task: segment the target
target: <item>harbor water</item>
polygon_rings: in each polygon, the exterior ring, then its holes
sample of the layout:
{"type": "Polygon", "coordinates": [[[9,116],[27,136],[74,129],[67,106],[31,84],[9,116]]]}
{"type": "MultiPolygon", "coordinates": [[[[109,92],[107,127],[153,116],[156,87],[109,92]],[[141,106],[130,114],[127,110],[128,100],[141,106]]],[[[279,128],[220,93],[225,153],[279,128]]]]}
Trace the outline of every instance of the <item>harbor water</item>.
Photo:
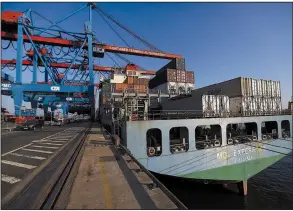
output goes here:
{"type": "Polygon", "coordinates": [[[201,184],[193,181],[177,179],[159,175],[159,176],[156,175],[165,186],[171,191],[190,209],[293,209],[293,186],[292,153],[278,162],[248,180],[248,196],[244,197],[237,194],[237,186],[234,184],[230,184],[226,189],[221,185],[201,184]]]}

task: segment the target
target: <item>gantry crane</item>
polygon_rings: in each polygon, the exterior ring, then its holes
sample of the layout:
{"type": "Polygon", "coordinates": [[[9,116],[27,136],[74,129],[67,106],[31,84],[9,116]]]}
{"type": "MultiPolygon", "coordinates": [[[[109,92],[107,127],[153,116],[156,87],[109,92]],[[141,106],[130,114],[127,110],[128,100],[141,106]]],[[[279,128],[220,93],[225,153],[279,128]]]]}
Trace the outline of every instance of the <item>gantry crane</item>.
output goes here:
{"type": "MultiPolygon", "coordinates": [[[[40,92],[44,94],[53,93],[69,97],[73,97],[75,93],[88,93],[90,105],[94,105],[94,71],[103,74],[103,72],[113,72],[118,69],[114,67],[93,66],[93,58],[103,58],[105,54],[110,53],[131,55],[173,60],[185,60],[179,55],[166,53],[162,52],[142,39],[110,16],[98,6],[92,3],[90,3],[78,9],[59,21],[55,22],[49,21],[52,25],[47,28],[38,27],[33,25],[32,14],[35,11],[29,10],[24,13],[18,12],[4,11],[2,14],[2,25],[1,38],[10,42],[17,41],[17,48],[16,59],[5,60],[1,60],[2,66],[16,66],[16,82],[5,88],[12,93],[16,107],[15,114],[18,115],[18,110],[21,106],[25,93],[35,93],[40,92]],[[92,11],[96,11],[113,21],[149,47],[152,50],[142,50],[130,47],[124,47],[104,44],[93,40],[92,21],[92,11]],[[85,33],[79,33],[67,32],[57,25],[85,8],[89,8],[89,20],[85,24],[85,33]],[[71,58],[66,61],[58,62],[61,58],[56,58],[51,52],[56,46],[70,49],[71,58]],[[33,66],[33,79],[31,84],[22,84],[22,66],[33,66]],[[49,34],[48,31],[53,31],[73,37],[73,39],[68,39],[57,37],[42,36],[42,34],[49,34]],[[44,67],[45,81],[40,83],[37,79],[37,67],[44,67]],[[31,49],[23,53],[23,46],[26,42],[31,44],[31,49]],[[69,78],[68,73],[75,71],[72,78],[69,78]],[[61,68],[66,69],[62,73],[58,70],[61,68]],[[29,59],[23,59],[24,54],[29,59]],[[58,30],[52,29],[58,26],[58,30]],[[79,76],[81,80],[76,80],[79,76]],[[89,82],[86,81],[89,76],[89,82]]],[[[156,71],[151,71],[143,70],[142,74],[154,75],[156,71]]],[[[94,108],[91,108],[92,118],[95,113],[94,108]]]]}

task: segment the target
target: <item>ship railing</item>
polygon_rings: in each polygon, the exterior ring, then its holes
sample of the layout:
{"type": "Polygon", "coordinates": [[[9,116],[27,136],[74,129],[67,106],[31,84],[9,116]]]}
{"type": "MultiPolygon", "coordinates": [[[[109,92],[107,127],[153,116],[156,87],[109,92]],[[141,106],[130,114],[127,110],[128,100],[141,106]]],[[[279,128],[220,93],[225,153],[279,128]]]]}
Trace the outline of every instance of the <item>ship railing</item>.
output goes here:
{"type": "Polygon", "coordinates": [[[229,145],[241,143],[253,142],[257,142],[269,140],[278,139],[282,139],[291,138],[288,136],[290,135],[286,133],[283,134],[282,135],[283,137],[279,137],[278,133],[262,133],[261,136],[261,140],[258,140],[258,139],[257,135],[235,135],[227,138],[227,144],[229,145]],[[284,134],[288,135],[286,136],[288,137],[284,137],[284,136],[284,134]],[[231,139],[231,141],[228,140],[231,139]]]}
{"type": "Polygon", "coordinates": [[[175,95],[179,98],[190,97],[191,95],[191,93],[189,92],[181,92],[173,90],[167,92],[163,92],[160,90],[154,90],[150,89],[147,87],[141,84],[139,84],[143,86],[137,87],[133,87],[121,88],[113,87],[107,91],[110,93],[110,90],[112,90],[111,93],[135,93],[152,94],[160,94],[175,95]]]}
{"type": "Polygon", "coordinates": [[[170,150],[172,154],[175,153],[185,152],[187,151],[189,147],[188,143],[172,143],[174,144],[170,144],[170,150]]]}
{"type": "Polygon", "coordinates": [[[241,117],[262,116],[266,116],[287,115],[292,115],[292,111],[283,111],[261,112],[243,112],[239,113],[227,112],[205,112],[201,110],[152,110],[148,112],[135,112],[134,114],[130,114],[129,120],[133,121],[144,120],[159,120],[180,119],[185,119],[206,118],[224,118],[241,117]]]}

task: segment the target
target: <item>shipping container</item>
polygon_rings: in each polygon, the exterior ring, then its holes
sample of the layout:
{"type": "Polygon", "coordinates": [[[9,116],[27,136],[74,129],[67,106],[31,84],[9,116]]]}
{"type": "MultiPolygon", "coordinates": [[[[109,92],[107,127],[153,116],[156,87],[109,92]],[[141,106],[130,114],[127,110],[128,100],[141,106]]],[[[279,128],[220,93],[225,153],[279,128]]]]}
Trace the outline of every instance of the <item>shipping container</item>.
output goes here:
{"type": "Polygon", "coordinates": [[[221,117],[226,117],[224,116],[230,115],[230,98],[227,96],[221,95],[221,97],[220,95],[218,99],[219,103],[218,102],[219,106],[219,111],[218,111],[221,117]]]}
{"type": "Polygon", "coordinates": [[[252,87],[252,96],[258,96],[257,85],[257,80],[256,79],[252,79],[251,83],[252,87]]]}
{"type": "Polygon", "coordinates": [[[264,80],[260,79],[255,80],[257,81],[257,96],[263,96],[263,90],[262,87],[263,89],[262,82],[264,80]]]}
{"type": "Polygon", "coordinates": [[[151,89],[161,84],[163,84],[167,82],[177,82],[177,75],[176,70],[171,69],[167,69],[158,74],[153,78],[149,81],[149,88],[151,88],[151,89]]]}
{"type": "Polygon", "coordinates": [[[180,70],[176,70],[176,82],[181,83],[186,83],[186,71],[180,70]]]}
{"type": "Polygon", "coordinates": [[[186,83],[186,90],[187,94],[191,94],[194,89],[194,83],[186,83]]]}
{"type": "Polygon", "coordinates": [[[202,115],[205,117],[212,117],[228,115],[227,111],[229,111],[229,97],[225,96],[207,95],[193,95],[191,96],[182,98],[170,99],[164,99],[161,104],[163,112],[164,111],[187,111],[194,112],[194,114],[202,115]]]}
{"type": "Polygon", "coordinates": [[[275,98],[272,98],[272,110],[274,114],[278,114],[282,111],[282,107],[281,98],[277,97],[273,97],[275,98]]]}
{"type": "Polygon", "coordinates": [[[161,93],[176,94],[178,93],[178,84],[175,82],[167,82],[163,84],[161,84],[158,86],[157,86],[150,90],[151,93],[157,93],[159,90],[161,93]]]}
{"type": "Polygon", "coordinates": [[[272,112],[272,98],[263,98],[263,102],[264,106],[263,109],[264,107],[264,114],[267,115],[272,114],[273,110],[272,112]]]}
{"type": "Polygon", "coordinates": [[[280,85],[280,81],[272,81],[272,97],[281,97],[280,85]]]}
{"type": "Polygon", "coordinates": [[[251,78],[246,78],[241,77],[215,84],[200,88],[194,90],[193,92],[199,93],[207,95],[225,95],[231,97],[249,96],[253,95],[252,94],[251,78]]]}
{"type": "Polygon", "coordinates": [[[194,72],[192,71],[186,71],[186,80],[185,78],[186,83],[189,83],[194,84],[194,72]]]}
{"type": "Polygon", "coordinates": [[[254,97],[252,98],[253,104],[253,108],[255,115],[263,115],[264,110],[264,106],[263,97],[254,97]]]}
{"type": "Polygon", "coordinates": [[[267,96],[269,97],[273,97],[272,94],[272,80],[267,80],[267,96]]]}
{"type": "Polygon", "coordinates": [[[178,90],[178,94],[186,94],[187,90],[186,89],[186,83],[177,83],[178,90]]]}
{"type": "Polygon", "coordinates": [[[250,78],[242,78],[240,82],[241,84],[242,95],[245,96],[252,96],[252,79],[250,78]]]}
{"type": "Polygon", "coordinates": [[[166,70],[167,69],[172,69],[185,70],[185,59],[183,58],[179,59],[174,59],[172,60],[156,72],[156,75],[161,73],[161,72],[166,70]]]}
{"type": "Polygon", "coordinates": [[[262,80],[262,92],[264,97],[268,97],[267,81],[268,80],[262,80]]]}
{"type": "Polygon", "coordinates": [[[249,96],[240,96],[242,97],[238,97],[230,98],[230,111],[232,116],[238,115],[241,116],[249,116],[253,114],[254,114],[255,110],[254,112],[253,98],[249,96]]]}

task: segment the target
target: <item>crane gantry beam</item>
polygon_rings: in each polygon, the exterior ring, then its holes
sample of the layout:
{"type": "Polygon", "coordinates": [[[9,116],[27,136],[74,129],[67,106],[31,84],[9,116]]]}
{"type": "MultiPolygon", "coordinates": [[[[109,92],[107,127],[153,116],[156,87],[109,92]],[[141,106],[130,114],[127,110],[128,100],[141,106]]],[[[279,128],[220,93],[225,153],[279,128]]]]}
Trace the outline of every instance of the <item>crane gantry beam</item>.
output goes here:
{"type": "MultiPolygon", "coordinates": [[[[99,44],[93,44],[93,48],[95,45],[102,48],[103,48],[105,52],[116,53],[132,55],[150,57],[166,59],[178,59],[182,58],[182,56],[174,54],[172,54],[157,52],[146,50],[142,50],[133,48],[121,47],[109,45],[99,44]]],[[[40,36],[35,36],[33,35],[29,37],[33,40],[32,41],[38,44],[47,44],[55,46],[72,47],[80,47],[82,44],[82,42],[57,38],[44,37],[40,36]]],[[[15,41],[18,39],[18,35],[14,33],[12,33],[1,31],[1,36],[3,40],[11,40],[15,41]]],[[[23,41],[26,42],[30,42],[30,41],[27,35],[23,35],[23,41]]],[[[87,43],[85,43],[85,48],[87,45],[87,43]]]]}
{"type": "MultiPolygon", "coordinates": [[[[122,69],[123,68],[110,67],[98,66],[94,65],[93,68],[94,71],[109,72],[114,72],[114,71],[122,69]]],[[[70,66],[70,64],[66,63],[50,63],[51,66],[55,68],[69,68],[70,66]]],[[[6,60],[2,59],[1,62],[2,65],[16,65],[16,60],[6,60]]],[[[154,71],[140,71],[141,74],[146,75],[154,75],[157,73],[154,71]]],[[[31,66],[33,66],[33,62],[29,60],[23,60],[22,63],[22,65],[31,66]]],[[[72,65],[71,69],[79,69],[80,65],[76,64],[72,65]]],[[[85,65],[84,64],[83,69],[87,69],[88,67],[89,66],[85,65]]],[[[41,63],[39,66],[43,66],[41,63]]]]}

